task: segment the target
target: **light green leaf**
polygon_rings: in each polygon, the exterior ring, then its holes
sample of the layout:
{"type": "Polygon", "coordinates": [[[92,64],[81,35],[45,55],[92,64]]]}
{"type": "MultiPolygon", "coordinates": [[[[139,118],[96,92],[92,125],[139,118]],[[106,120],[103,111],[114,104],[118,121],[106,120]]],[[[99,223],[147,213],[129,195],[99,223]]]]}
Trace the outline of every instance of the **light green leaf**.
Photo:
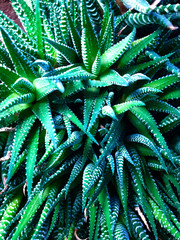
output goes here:
{"type": "Polygon", "coordinates": [[[111,240],[113,240],[112,226],[111,223],[111,210],[110,203],[109,194],[107,190],[107,188],[104,188],[98,196],[98,199],[102,207],[103,211],[106,221],[107,226],[110,239],[111,240]]]}
{"type": "Polygon", "coordinates": [[[141,39],[138,39],[136,44],[136,41],[135,41],[130,45],[132,45],[123,55],[120,59],[119,64],[118,64],[120,68],[122,68],[126,66],[128,64],[137,56],[138,56],[141,51],[145,49],[148,45],[149,44],[160,34],[160,30],[158,30],[153,33],[149,35],[148,36],[141,39]]]}
{"type": "Polygon", "coordinates": [[[17,73],[23,77],[24,77],[30,80],[31,81],[35,79],[36,75],[31,63],[30,62],[22,52],[17,47],[13,42],[12,40],[6,31],[1,27],[0,26],[1,35],[2,33],[3,40],[8,50],[12,60],[15,66],[17,73]]]}
{"type": "Polygon", "coordinates": [[[19,223],[18,224],[16,229],[12,237],[12,240],[17,240],[19,236],[20,236],[22,231],[26,228],[39,208],[43,203],[45,199],[46,199],[48,195],[50,190],[50,186],[48,187],[47,187],[43,190],[42,190],[34,196],[32,200],[30,201],[25,210],[19,223]]]}
{"type": "Polygon", "coordinates": [[[82,27],[81,46],[82,56],[84,64],[87,70],[90,72],[93,64],[97,55],[98,49],[98,42],[95,33],[88,15],[86,4],[86,2],[85,0],[81,0],[81,15],[82,27]]]}
{"type": "Polygon", "coordinates": [[[36,100],[38,101],[40,100],[49,94],[54,91],[60,91],[62,93],[64,92],[64,88],[61,82],[60,81],[56,83],[57,82],[48,79],[48,77],[46,78],[38,78],[34,80],[33,85],[35,86],[36,90],[36,100]],[[58,86],[59,83],[59,88],[58,86]]]}
{"type": "Polygon", "coordinates": [[[43,25],[42,18],[41,13],[42,15],[42,9],[40,7],[40,2],[42,1],[38,0],[35,0],[35,12],[36,26],[36,30],[37,44],[38,52],[41,59],[44,59],[45,58],[45,54],[43,35],[43,25]]]}
{"type": "Polygon", "coordinates": [[[134,107],[143,106],[145,105],[144,102],[140,101],[129,101],[127,102],[121,103],[113,106],[112,109],[114,110],[115,114],[121,114],[129,110],[134,107]]]}
{"type": "Polygon", "coordinates": [[[102,74],[101,74],[99,78],[100,82],[106,86],[116,85],[121,86],[128,86],[128,84],[127,80],[120,75],[117,71],[110,69],[108,70],[102,74]]]}
{"type": "Polygon", "coordinates": [[[135,34],[136,32],[134,28],[133,30],[127,37],[116,44],[114,45],[106,51],[105,51],[101,57],[101,72],[103,72],[115,63],[122,55],[127,49],[129,47],[135,36],[135,34]]]}
{"type": "Polygon", "coordinates": [[[55,148],[57,147],[57,140],[55,131],[55,127],[51,112],[50,106],[49,103],[48,98],[45,97],[40,101],[36,103],[32,106],[32,110],[37,117],[41,122],[44,127],[47,131],[53,143],[55,148]]]}
{"type": "Polygon", "coordinates": [[[83,124],[81,122],[71,110],[66,106],[61,106],[60,108],[59,106],[59,111],[63,114],[65,114],[70,120],[71,121],[79,128],[80,128],[80,130],[86,134],[91,140],[97,144],[98,144],[98,143],[94,137],[93,137],[89,131],[85,131],[83,124]]]}
{"type": "Polygon", "coordinates": [[[27,160],[26,167],[27,183],[27,187],[28,197],[30,196],[32,188],[33,176],[34,169],[37,156],[38,147],[39,139],[39,127],[37,130],[33,131],[33,132],[30,137],[28,146],[27,151],[27,160]]]}
{"type": "Polygon", "coordinates": [[[16,130],[15,136],[14,139],[13,149],[11,157],[10,164],[8,172],[8,176],[7,181],[9,181],[11,179],[15,162],[17,157],[18,156],[23,144],[24,144],[24,140],[25,140],[31,128],[35,121],[36,117],[33,115],[29,115],[31,116],[26,116],[23,121],[19,124],[16,130]]]}
{"type": "Polygon", "coordinates": [[[4,67],[0,67],[0,79],[10,90],[11,88],[14,83],[19,77],[19,75],[9,69],[4,67]]]}
{"type": "Polygon", "coordinates": [[[58,50],[63,57],[70,63],[75,63],[75,60],[77,57],[76,51],[72,48],[64,44],[57,43],[54,41],[46,38],[45,40],[51,44],[54,48],[58,50]]]}

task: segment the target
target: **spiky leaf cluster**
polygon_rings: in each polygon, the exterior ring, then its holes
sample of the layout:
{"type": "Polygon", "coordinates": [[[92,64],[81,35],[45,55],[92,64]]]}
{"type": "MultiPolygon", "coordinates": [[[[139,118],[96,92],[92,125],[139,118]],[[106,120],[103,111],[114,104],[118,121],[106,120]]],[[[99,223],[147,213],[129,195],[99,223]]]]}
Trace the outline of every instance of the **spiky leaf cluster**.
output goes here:
{"type": "Polygon", "coordinates": [[[180,121],[179,91],[180,69],[179,37],[176,30],[180,24],[180,5],[175,1],[163,1],[164,5],[158,5],[151,1],[140,0],[136,1],[66,0],[53,1],[49,0],[20,0],[11,2],[24,28],[22,29],[0,11],[0,30],[1,34],[0,51],[0,131],[1,176],[0,191],[0,239],[71,239],[88,238],[92,240],[103,239],[180,239],[180,179],[179,175],[180,165],[180,137],[178,133],[180,121]]]}

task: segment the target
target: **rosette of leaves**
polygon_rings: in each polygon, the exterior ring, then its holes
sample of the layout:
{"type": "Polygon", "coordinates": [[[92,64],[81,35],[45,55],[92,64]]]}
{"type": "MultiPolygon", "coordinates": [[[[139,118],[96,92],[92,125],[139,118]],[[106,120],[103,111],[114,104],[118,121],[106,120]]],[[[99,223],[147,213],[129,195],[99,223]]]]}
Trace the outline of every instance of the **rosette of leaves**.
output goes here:
{"type": "Polygon", "coordinates": [[[180,95],[179,86],[180,73],[179,66],[179,36],[173,30],[179,15],[179,4],[169,0],[167,5],[156,6],[152,9],[152,1],[122,1],[127,8],[133,8],[122,15],[115,1],[64,1],[29,1],[19,0],[12,3],[23,25],[23,30],[1,12],[0,18],[2,43],[0,43],[0,122],[1,181],[0,239],[76,239],[82,238],[97,239],[180,239],[179,207],[180,209],[179,172],[180,165],[178,128],[180,121],[180,111],[178,100],[180,95]],[[147,24],[153,24],[148,29],[147,24]]]}

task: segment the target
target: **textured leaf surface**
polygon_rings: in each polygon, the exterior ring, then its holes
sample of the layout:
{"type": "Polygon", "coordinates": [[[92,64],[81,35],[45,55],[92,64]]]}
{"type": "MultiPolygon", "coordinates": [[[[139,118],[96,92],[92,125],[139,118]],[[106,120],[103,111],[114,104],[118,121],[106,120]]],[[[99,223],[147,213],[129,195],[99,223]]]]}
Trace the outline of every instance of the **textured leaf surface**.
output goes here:
{"type": "Polygon", "coordinates": [[[148,129],[151,128],[151,132],[152,132],[155,138],[159,145],[165,149],[169,158],[170,161],[172,161],[172,156],[169,149],[168,148],[167,144],[159,130],[155,121],[150,114],[146,109],[141,107],[141,110],[140,108],[136,108],[136,111],[135,108],[131,109],[132,113],[136,115],[146,126],[148,129]]]}
{"type": "Polygon", "coordinates": [[[112,107],[116,115],[117,114],[121,114],[129,110],[134,107],[143,106],[144,106],[144,103],[140,101],[129,101],[131,102],[120,103],[122,104],[115,105],[112,107]]]}
{"type": "Polygon", "coordinates": [[[125,78],[124,78],[117,72],[114,70],[110,69],[108,70],[102,74],[100,75],[99,80],[100,78],[100,83],[104,84],[104,86],[109,86],[113,85],[126,86],[128,85],[128,83],[125,78]]]}
{"type": "Polygon", "coordinates": [[[97,57],[98,48],[98,44],[95,32],[92,25],[87,12],[86,2],[87,1],[83,0],[81,2],[81,15],[82,27],[81,46],[82,56],[83,62],[87,70],[90,71],[94,62],[96,55],[97,57]]]}
{"type": "Polygon", "coordinates": [[[77,55],[75,50],[72,48],[64,44],[57,43],[49,39],[46,39],[46,41],[50,43],[53,47],[59,51],[66,60],[70,63],[74,63],[74,59],[75,60],[77,55]]]}
{"type": "Polygon", "coordinates": [[[14,83],[19,77],[19,75],[7,68],[1,67],[0,68],[0,77],[1,81],[3,81],[6,86],[11,89],[11,88],[14,83]]]}
{"type": "Polygon", "coordinates": [[[134,42],[130,45],[132,45],[131,48],[128,49],[123,55],[120,59],[119,63],[118,64],[120,68],[122,68],[124,67],[132,61],[135,57],[139,55],[140,52],[148,46],[151,42],[152,41],[159,35],[160,31],[156,30],[158,31],[156,31],[150,35],[142,39],[138,39],[138,41],[135,45],[134,42]]]}
{"type": "Polygon", "coordinates": [[[15,162],[18,155],[21,149],[23,144],[24,144],[24,140],[25,140],[31,128],[35,121],[36,117],[34,115],[30,115],[30,116],[25,117],[24,121],[20,124],[19,125],[17,128],[14,139],[14,144],[13,142],[14,147],[12,152],[10,164],[8,172],[8,179],[9,181],[12,176],[12,173],[15,162]]]}
{"type": "Polygon", "coordinates": [[[122,55],[130,45],[132,41],[135,36],[135,29],[134,29],[131,34],[129,34],[126,38],[122,40],[118,43],[113,46],[106,51],[105,51],[101,57],[101,72],[103,72],[116,62],[122,55]]]}
{"type": "Polygon", "coordinates": [[[104,215],[105,217],[108,230],[109,234],[109,238],[112,239],[113,239],[112,231],[111,218],[111,213],[110,204],[109,195],[107,191],[107,189],[103,189],[99,195],[98,198],[103,210],[104,215]]]}
{"type": "Polygon", "coordinates": [[[55,81],[51,81],[47,78],[37,78],[39,79],[35,79],[33,83],[36,89],[36,99],[37,101],[42,99],[44,97],[51,93],[51,92],[56,91],[60,91],[62,94],[64,91],[64,87],[60,81],[59,82],[59,88],[58,85],[55,81]]]}
{"type": "Polygon", "coordinates": [[[22,199],[22,193],[20,193],[15,196],[14,197],[7,207],[1,219],[0,224],[0,235],[1,239],[5,239],[6,234],[9,226],[8,223],[10,224],[12,219],[14,218],[16,214],[22,199]]]}
{"type": "Polygon", "coordinates": [[[55,128],[50,108],[49,103],[47,98],[43,98],[42,100],[33,105],[32,110],[40,121],[49,134],[56,149],[57,145],[57,141],[56,137],[55,128]]]}
{"type": "Polygon", "coordinates": [[[60,108],[63,112],[63,114],[65,114],[77,127],[81,129],[81,131],[85,133],[93,142],[97,143],[97,142],[93,136],[91,135],[89,131],[85,131],[83,124],[81,122],[72,111],[68,108],[64,106],[65,107],[60,108]]]}
{"type": "Polygon", "coordinates": [[[29,221],[30,221],[45,199],[46,199],[49,192],[49,190],[47,187],[44,191],[42,190],[38,193],[36,194],[32,200],[27,206],[19,223],[12,237],[12,240],[14,240],[18,238],[23,230],[25,229],[29,221]]]}
{"type": "Polygon", "coordinates": [[[30,196],[32,188],[33,178],[33,174],[36,160],[37,156],[38,147],[39,137],[39,129],[37,129],[34,133],[33,135],[32,133],[29,142],[29,143],[27,155],[26,171],[27,179],[27,186],[28,196],[30,196]]]}
{"type": "Polygon", "coordinates": [[[32,80],[35,78],[35,74],[30,62],[29,61],[23,54],[16,46],[12,41],[7,32],[2,28],[0,28],[2,36],[11,57],[15,66],[17,73],[23,77],[28,78],[30,79],[28,80],[32,80]]]}

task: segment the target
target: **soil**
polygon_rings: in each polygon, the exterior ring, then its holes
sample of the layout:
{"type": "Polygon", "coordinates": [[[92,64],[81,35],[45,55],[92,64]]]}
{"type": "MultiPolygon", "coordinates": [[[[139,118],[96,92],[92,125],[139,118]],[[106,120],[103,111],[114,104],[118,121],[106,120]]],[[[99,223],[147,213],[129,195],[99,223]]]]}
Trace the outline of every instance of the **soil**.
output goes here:
{"type": "Polygon", "coordinates": [[[0,10],[2,11],[10,18],[21,27],[22,27],[22,26],[18,18],[11,5],[11,1],[7,0],[0,0],[0,10]]]}

